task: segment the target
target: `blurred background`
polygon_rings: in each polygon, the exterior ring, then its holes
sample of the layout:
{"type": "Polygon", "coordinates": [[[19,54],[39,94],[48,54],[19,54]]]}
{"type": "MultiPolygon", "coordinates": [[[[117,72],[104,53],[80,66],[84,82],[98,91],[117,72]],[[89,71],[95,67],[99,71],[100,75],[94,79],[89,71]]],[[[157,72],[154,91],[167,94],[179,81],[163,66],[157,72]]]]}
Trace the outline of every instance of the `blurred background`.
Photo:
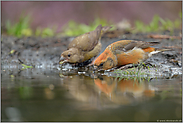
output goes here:
{"type": "Polygon", "coordinates": [[[119,1],[109,2],[111,1],[104,2],[92,1],[94,2],[80,1],[73,2],[57,1],[40,2],[34,1],[25,1],[27,2],[19,1],[20,2],[14,1],[2,1],[2,8],[1,21],[3,26],[8,19],[13,23],[17,22],[22,14],[31,16],[31,25],[30,25],[32,29],[36,29],[38,27],[42,28],[57,25],[58,29],[60,29],[71,20],[73,20],[78,23],[82,23],[87,24],[91,23],[96,18],[102,18],[112,22],[117,23],[125,19],[129,20],[132,25],[135,20],[140,20],[145,23],[149,23],[152,19],[155,14],[159,15],[162,19],[169,19],[173,21],[180,17],[179,13],[182,12],[182,1],[160,1],[162,2],[154,1],[149,1],[151,2],[145,1],[140,2],[130,1],[129,2],[123,1],[119,1]]]}

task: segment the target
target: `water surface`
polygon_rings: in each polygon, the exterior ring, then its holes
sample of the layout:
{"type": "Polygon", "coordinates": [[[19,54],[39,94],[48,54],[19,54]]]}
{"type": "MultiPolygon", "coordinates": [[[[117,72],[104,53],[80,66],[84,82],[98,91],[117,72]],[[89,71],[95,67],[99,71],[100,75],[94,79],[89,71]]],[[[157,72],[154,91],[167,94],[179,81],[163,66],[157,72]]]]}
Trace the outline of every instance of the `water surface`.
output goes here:
{"type": "Polygon", "coordinates": [[[66,76],[60,75],[58,70],[30,69],[21,71],[19,70],[2,70],[1,95],[1,117],[2,121],[77,121],[155,121],[181,121],[182,117],[182,88],[181,75],[170,79],[153,79],[149,80],[129,79],[119,79],[103,75],[92,78],[84,75],[72,75],[66,76]]]}

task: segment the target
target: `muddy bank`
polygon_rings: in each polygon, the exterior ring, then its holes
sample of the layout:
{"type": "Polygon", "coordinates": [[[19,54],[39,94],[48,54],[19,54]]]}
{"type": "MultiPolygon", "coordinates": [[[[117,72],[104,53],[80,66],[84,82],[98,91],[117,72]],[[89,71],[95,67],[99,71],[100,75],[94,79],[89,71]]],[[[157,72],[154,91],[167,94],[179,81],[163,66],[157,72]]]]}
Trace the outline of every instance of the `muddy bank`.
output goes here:
{"type": "MultiPolygon", "coordinates": [[[[58,62],[59,62],[59,58],[61,53],[67,49],[67,45],[72,41],[74,37],[60,37],[62,38],[54,37],[50,38],[30,37],[18,38],[10,36],[2,35],[1,52],[1,69],[4,70],[10,70],[14,68],[17,69],[22,69],[22,65],[20,63],[18,59],[20,59],[24,64],[33,66],[34,68],[51,69],[55,69],[59,71],[62,70],[58,62]]],[[[102,50],[101,52],[110,44],[116,41],[121,40],[130,40],[153,41],[160,41],[161,43],[153,47],[160,48],[167,48],[172,49],[172,51],[168,51],[157,54],[148,59],[147,62],[151,63],[151,65],[154,65],[156,69],[152,69],[151,73],[152,72],[154,76],[156,76],[160,74],[165,74],[169,76],[176,75],[181,75],[182,73],[182,68],[181,70],[182,64],[182,43],[181,39],[175,38],[173,38],[155,39],[149,36],[151,34],[146,34],[140,33],[136,34],[126,33],[122,33],[117,35],[112,32],[109,32],[103,36],[101,41],[102,43],[102,50]]],[[[169,35],[180,36],[181,31],[179,30],[175,30],[173,34],[168,31],[167,31],[160,33],[163,35],[169,35]]],[[[74,71],[77,72],[79,71],[74,71]]]]}

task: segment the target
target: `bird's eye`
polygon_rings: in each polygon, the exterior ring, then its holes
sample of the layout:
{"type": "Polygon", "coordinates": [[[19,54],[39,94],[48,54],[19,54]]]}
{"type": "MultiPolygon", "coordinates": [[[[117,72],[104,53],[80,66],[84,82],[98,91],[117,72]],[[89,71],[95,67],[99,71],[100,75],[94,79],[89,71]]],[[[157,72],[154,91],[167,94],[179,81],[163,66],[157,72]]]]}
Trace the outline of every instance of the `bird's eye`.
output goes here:
{"type": "Polygon", "coordinates": [[[103,66],[104,63],[102,63],[98,66],[100,67],[103,66]]]}
{"type": "Polygon", "coordinates": [[[68,54],[68,58],[69,57],[72,55],[68,54]]]}

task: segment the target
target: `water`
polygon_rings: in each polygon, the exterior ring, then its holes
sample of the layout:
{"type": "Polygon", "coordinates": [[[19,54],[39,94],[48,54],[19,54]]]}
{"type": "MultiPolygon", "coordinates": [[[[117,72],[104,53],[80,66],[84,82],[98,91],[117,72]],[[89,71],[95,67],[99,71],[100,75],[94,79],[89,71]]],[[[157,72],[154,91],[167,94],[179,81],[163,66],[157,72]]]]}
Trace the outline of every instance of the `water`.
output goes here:
{"type": "Polygon", "coordinates": [[[101,76],[93,77],[75,74],[77,75],[64,76],[55,69],[50,70],[40,69],[29,69],[21,71],[16,69],[7,70],[3,68],[2,72],[1,93],[1,120],[4,121],[76,121],[155,121],[181,121],[182,117],[182,76],[177,76],[170,79],[153,79],[149,80],[133,79],[118,79],[106,76],[101,76]]]}

